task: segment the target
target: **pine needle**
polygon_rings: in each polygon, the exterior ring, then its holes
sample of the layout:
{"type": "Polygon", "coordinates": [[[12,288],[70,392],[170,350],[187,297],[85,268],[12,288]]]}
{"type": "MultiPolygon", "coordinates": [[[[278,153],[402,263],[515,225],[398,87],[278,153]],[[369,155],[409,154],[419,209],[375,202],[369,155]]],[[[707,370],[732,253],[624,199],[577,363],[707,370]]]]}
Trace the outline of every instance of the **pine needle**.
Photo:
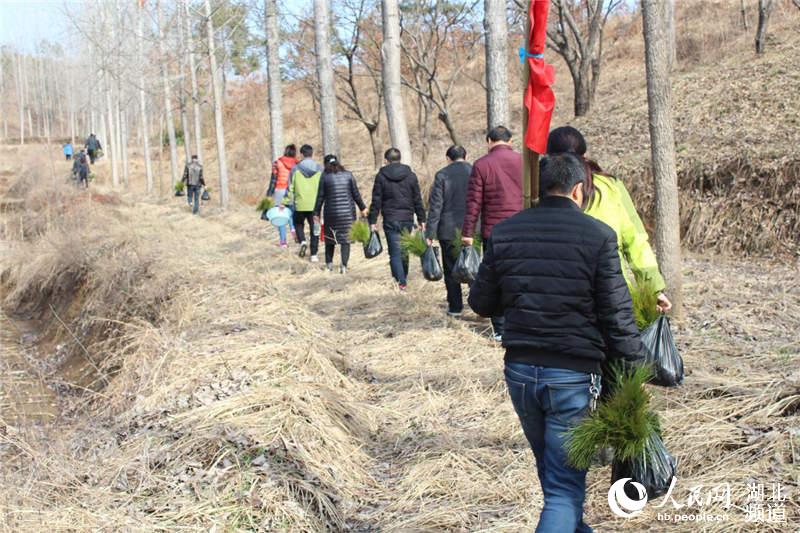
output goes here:
{"type": "MultiPolygon", "coordinates": [[[[461,229],[456,229],[456,236],[455,240],[453,244],[453,252],[455,259],[461,254],[462,246],[462,233],[461,229]]],[[[482,252],[482,237],[480,233],[473,235],[473,246],[480,256],[482,252]]]]}
{"type": "Polygon", "coordinates": [[[266,211],[274,207],[274,200],[270,197],[264,197],[259,203],[256,210],[260,212],[266,211]]]}
{"type": "Polygon", "coordinates": [[[360,243],[365,244],[369,241],[371,234],[370,226],[367,222],[362,220],[357,220],[351,227],[349,233],[349,240],[352,242],[356,242],[360,243]]]}
{"type": "Polygon", "coordinates": [[[639,329],[643,330],[656,321],[659,317],[659,312],[657,308],[657,293],[651,281],[646,280],[631,287],[631,294],[633,302],[633,309],[636,322],[639,329]]]}
{"type": "Polygon", "coordinates": [[[403,255],[406,256],[412,255],[420,257],[424,254],[428,246],[427,242],[422,232],[417,232],[413,233],[406,231],[402,231],[400,238],[400,245],[403,255]]]}
{"type": "Polygon", "coordinates": [[[174,187],[176,192],[180,192],[184,191],[185,185],[183,181],[177,181],[174,187]]]}

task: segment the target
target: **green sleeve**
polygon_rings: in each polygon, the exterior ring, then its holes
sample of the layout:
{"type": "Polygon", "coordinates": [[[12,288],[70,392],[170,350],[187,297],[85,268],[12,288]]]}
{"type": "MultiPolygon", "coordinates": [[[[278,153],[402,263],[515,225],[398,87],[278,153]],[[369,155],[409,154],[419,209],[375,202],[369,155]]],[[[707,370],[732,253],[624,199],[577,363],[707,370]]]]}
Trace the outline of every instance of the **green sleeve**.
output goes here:
{"type": "Polygon", "coordinates": [[[624,211],[621,234],[623,249],[623,254],[633,272],[637,283],[650,281],[658,293],[667,288],[659,269],[657,260],[649,242],[649,238],[628,192],[621,180],[615,180],[619,193],[620,200],[624,211]]]}

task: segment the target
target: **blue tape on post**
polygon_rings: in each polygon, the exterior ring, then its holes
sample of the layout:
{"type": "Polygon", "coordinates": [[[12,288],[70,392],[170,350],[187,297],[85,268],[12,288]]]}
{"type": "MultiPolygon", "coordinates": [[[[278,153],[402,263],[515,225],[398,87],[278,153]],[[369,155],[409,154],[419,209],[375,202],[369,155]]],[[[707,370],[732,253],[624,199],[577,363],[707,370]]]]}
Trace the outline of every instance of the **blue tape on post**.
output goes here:
{"type": "Polygon", "coordinates": [[[531,58],[540,59],[544,57],[544,54],[541,53],[537,54],[532,54],[528,52],[524,47],[520,47],[519,50],[520,64],[524,64],[526,58],[531,58]]]}

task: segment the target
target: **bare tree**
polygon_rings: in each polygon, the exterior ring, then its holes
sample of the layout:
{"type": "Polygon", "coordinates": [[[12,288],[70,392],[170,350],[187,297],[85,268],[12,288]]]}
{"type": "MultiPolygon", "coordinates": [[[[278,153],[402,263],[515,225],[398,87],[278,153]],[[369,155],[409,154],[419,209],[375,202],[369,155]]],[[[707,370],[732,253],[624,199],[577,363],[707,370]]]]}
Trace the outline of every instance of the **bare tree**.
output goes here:
{"type": "Polygon", "coordinates": [[[220,189],[220,203],[223,208],[227,207],[229,200],[229,187],[227,171],[223,118],[223,92],[221,76],[217,66],[215,46],[215,38],[210,0],[205,0],[205,9],[208,46],[208,56],[214,99],[215,131],[216,135],[220,189]]]}
{"type": "Polygon", "coordinates": [[[397,0],[382,0],[382,19],[383,33],[382,54],[383,58],[382,69],[384,101],[386,109],[387,122],[392,145],[401,151],[405,164],[411,164],[412,158],[402,93],[400,19],[399,5],[397,0]]]}
{"type": "MultiPolygon", "coordinates": [[[[749,24],[748,17],[745,4],[745,0],[740,0],[740,10],[742,25],[744,30],[747,31],[749,30],[749,24]]],[[[800,2],[800,0],[796,1],[800,2]]]]}
{"type": "Polygon", "coordinates": [[[283,147],[282,80],[280,65],[280,40],[276,0],[265,0],[265,21],[268,88],[268,101],[270,125],[270,139],[272,161],[277,160],[282,154],[283,147]]]}
{"type": "MultiPolygon", "coordinates": [[[[157,6],[157,38],[159,43],[159,47],[161,67],[162,83],[164,96],[164,107],[166,115],[166,126],[169,143],[170,155],[171,184],[174,186],[178,180],[178,169],[176,137],[173,117],[171,95],[171,89],[169,77],[169,63],[166,48],[166,38],[164,30],[163,12],[163,8],[160,3],[157,6]]],[[[159,143],[163,143],[163,139],[159,139],[159,143]]]]}
{"type": "Polygon", "coordinates": [[[506,8],[507,4],[505,0],[484,0],[485,51],[486,75],[487,115],[487,125],[489,129],[498,125],[509,125],[508,81],[507,64],[508,59],[507,44],[508,39],[507,16],[506,8]]]}
{"type": "Polygon", "coordinates": [[[330,41],[330,8],[327,0],[314,0],[315,44],[315,52],[320,91],[320,112],[323,148],[325,154],[338,154],[338,134],[336,110],[336,98],[330,41]]]}
{"type": "Polygon", "coordinates": [[[23,77],[22,54],[14,54],[16,61],[16,92],[19,117],[19,141],[20,145],[24,145],[25,137],[25,121],[24,117],[25,107],[25,91],[23,77]]]}
{"type": "Polygon", "coordinates": [[[189,6],[189,0],[184,0],[183,4],[187,36],[187,44],[189,60],[189,66],[191,86],[191,95],[193,106],[194,129],[195,153],[201,162],[203,160],[202,145],[201,111],[199,98],[194,46],[195,42],[193,38],[192,31],[191,14],[189,6]]]}
{"type": "MultiPolygon", "coordinates": [[[[153,175],[149,137],[149,127],[146,93],[146,76],[142,76],[138,82],[139,88],[139,96],[140,126],[142,129],[142,140],[143,144],[146,176],[146,191],[148,195],[153,193],[153,175]]],[[[145,67],[144,44],[144,27],[145,9],[144,4],[140,4],[138,9],[137,32],[137,56],[140,72],[144,73],[145,67]]]]}
{"type": "Polygon", "coordinates": [[[656,231],[655,240],[658,256],[674,307],[674,312],[679,316],[682,311],[682,286],[679,202],[671,103],[671,91],[669,75],[669,44],[664,18],[666,13],[660,0],[642,0],[643,28],[644,37],[652,169],[654,181],[656,216],[656,231]]]}
{"type": "Polygon", "coordinates": [[[761,54],[765,51],[767,32],[767,25],[774,6],[773,0],[758,0],[758,21],[755,40],[755,48],[757,54],[761,54]]]}
{"type": "Polygon", "coordinates": [[[383,158],[383,149],[379,130],[383,100],[383,89],[381,75],[381,67],[380,46],[378,42],[380,25],[371,18],[373,4],[367,0],[356,0],[352,2],[344,2],[337,11],[339,17],[337,27],[342,28],[341,35],[337,34],[337,48],[346,64],[346,69],[339,69],[334,72],[344,83],[343,90],[337,93],[337,98],[346,110],[345,118],[360,122],[369,133],[375,169],[379,167],[383,158]],[[363,79],[367,80],[369,90],[363,91],[358,82],[363,79]]]}
{"type": "Polygon", "coordinates": [[[677,53],[675,9],[676,5],[675,0],[664,0],[665,18],[665,27],[667,38],[668,64],[671,71],[677,61],[677,53]]]}
{"type": "Polygon", "coordinates": [[[551,0],[554,22],[547,32],[548,38],[548,46],[559,54],[566,63],[573,81],[574,93],[574,116],[587,115],[591,107],[600,77],[602,60],[604,28],[610,14],[621,4],[623,0],[551,0]]]}

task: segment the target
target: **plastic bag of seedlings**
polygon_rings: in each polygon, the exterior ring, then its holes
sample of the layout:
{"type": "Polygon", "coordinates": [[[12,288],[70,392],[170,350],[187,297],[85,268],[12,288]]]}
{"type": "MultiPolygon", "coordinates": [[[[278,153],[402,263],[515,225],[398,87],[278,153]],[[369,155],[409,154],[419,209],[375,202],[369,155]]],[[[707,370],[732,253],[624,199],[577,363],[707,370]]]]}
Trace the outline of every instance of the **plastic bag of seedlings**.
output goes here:
{"type": "Polygon", "coordinates": [[[375,257],[381,254],[383,250],[382,242],[379,235],[377,231],[372,231],[368,241],[363,246],[365,258],[370,259],[375,257]]]}
{"type": "Polygon", "coordinates": [[[653,376],[651,383],[661,386],[670,387],[680,385],[684,378],[684,366],[682,358],[676,345],[670,327],[668,318],[662,315],[642,332],[641,336],[643,344],[647,347],[649,352],[647,362],[653,365],[653,376]]]}
{"type": "Polygon", "coordinates": [[[481,260],[477,250],[472,246],[463,246],[453,270],[453,277],[460,283],[467,284],[471,284],[477,277],[478,272],[481,260]]]}
{"type": "Polygon", "coordinates": [[[424,278],[429,281],[439,281],[443,278],[443,274],[439,259],[439,249],[429,245],[420,259],[424,278]]]}
{"type": "MultiPolygon", "coordinates": [[[[654,432],[648,439],[643,452],[636,458],[625,461],[615,461],[612,465],[612,483],[624,478],[629,478],[633,481],[641,484],[647,492],[647,496],[651,500],[666,493],[676,472],[677,463],[666,448],[660,436],[654,432]]],[[[629,482],[624,486],[625,494],[630,498],[636,500],[641,499],[636,488],[629,482]]]]}
{"type": "Polygon", "coordinates": [[[204,201],[209,201],[211,198],[209,193],[207,189],[204,189],[202,195],[201,194],[201,199],[204,201]]]}
{"type": "Polygon", "coordinates": [[[176,197],[180,197],[185,196],[185,193],[183,189],[181,189],[175,191],[175,195],[176,197]]]}

